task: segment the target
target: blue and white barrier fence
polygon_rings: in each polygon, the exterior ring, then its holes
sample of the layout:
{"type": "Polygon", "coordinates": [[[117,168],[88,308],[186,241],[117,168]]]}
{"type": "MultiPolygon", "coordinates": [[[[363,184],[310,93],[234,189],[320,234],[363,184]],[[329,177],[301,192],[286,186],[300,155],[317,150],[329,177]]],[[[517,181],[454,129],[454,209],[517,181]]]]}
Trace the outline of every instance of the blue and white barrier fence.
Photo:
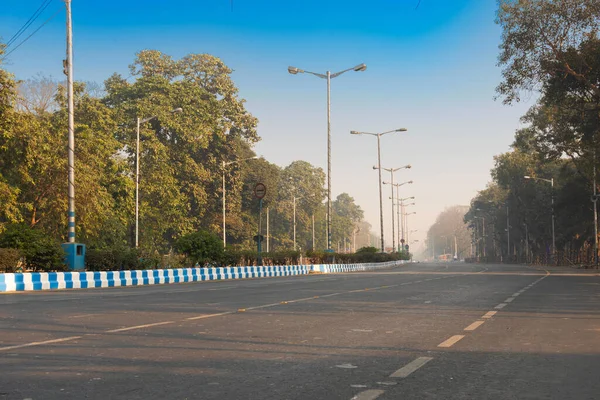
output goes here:
{"type": "Polygon", "coordinates": [[[398,264],[398,261],[378,264],[322,265],[269,266],[202,268],[161,269],[151,270],[66,272],[0,273],[0,292],[32,291],[60,289],[97,288],[162,284],[236,279],[306,275],[311,272],[326,273],[364,271],[379,268],[387,268],[398,264]]]}

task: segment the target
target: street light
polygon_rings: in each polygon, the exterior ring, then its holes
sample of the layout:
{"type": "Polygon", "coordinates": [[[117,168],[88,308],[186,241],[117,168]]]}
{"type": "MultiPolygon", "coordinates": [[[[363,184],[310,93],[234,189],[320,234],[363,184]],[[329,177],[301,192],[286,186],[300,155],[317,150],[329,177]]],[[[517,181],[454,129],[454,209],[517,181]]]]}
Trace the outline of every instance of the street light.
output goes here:
{"type": "Polygon", "coordinates": [[[552,224],[552,256],[554,262],[555,260],[556,254],[555,231],[555,221],[554,198],[554,178],[549,179],[534,177],[525,175],[524,177],[525,179],[538,180],[546,182],[551,184],[551,202],[552,224]]]}
{"type": "Polygon", "coordinates": [[[399,196],[399,189],[402,184],[393,184],[396,188],[398,201],[397,202],[398,227],[398,240],[399,244],[404,238],[404,227],[403,214],[402,216],[403,211],[403,207],[404,201],[409,200],[413,200],[416,198],[413,196],[400,199],[399,196]]]}
{"type": "MultiPolygon", "coordinates": [[[[152,116],[147,118],[142,119],[139,117],[137,117],[136,142],[136,169],[135,192],[136,199],[135,204],[135,247],[138,248],[139,244],[139,167],[140,133],[140,125],[144,123],[148,122],[157,117],[158,116],[152,116]]],[[[171,110],[171,114],[180,113],[184,110],[180,107],[171,110]]]]}
{"type": "Polygon", "coordinates": [[[297,249],[296,232],[296,201],[301,199],[305,196],[293,196],[293,233],[294,251],[298,250],[297,249]]]}
{"type": "MultiPolygon", "coordinates": [[[[394,172],[395,172],[402,169],[410,169],[411,165],[410,164],[405,166],[396,168],[381,168],[384,170],[390,172],[391,182],[391,191],[392,209],[391,213],[392,217],[392,230],[393,248],[395,252],[396,250],[396,242],[395,244],[396,236],[395,232],[394,211],[394,172]]],[[[387,181],[382,183],[387,184],[387,181]]]]}
{"type": "Polygon", "coordinates": [[[226,246],[226,196],[225,173],[225,167],[231,165],[250,160],[259,158],[257,156],[253,156],[253,157],[227,162],[223,160],[222,163],[222,227],[223,243],[224,249],[226,246]]]}
{"type": "MultiPolygon", "coordinates": [[[[415,212],[410,212],[412,213],[408,213],[404,214],[405,221],[406,227],[406,234],[407,232],[406,239],[407,244],[409,241],[408,221],[408,218],[406,218],[410,215],[413,215],[417,213],[415,212]]],[[[413,204],[414,206],[414,203],[413,204]]]]}
{"type": "Polygon", "coordinates": [[[327,250],[331,251],[331,245],[332,235],[331,231],[332,215],[331,186],[331,130],[330,93],[331,79],[339,76],[346,72],[351,71],[359,72],[367,70],[366,64],[363,63],[351,68],[334,73],[333,74],[329,71],[323,74],[303,70],[292,66],[288,67],[288,72],[293,75],[300,73],[307,73],[327,80],[327,198],[327,250]]]}
{"type": "Polygon", "coordinates": [[[364,134],[378,137],[377,138],[378,158],[378,165],[376,168],[374,165],[373,169],[378,169],[379,175],[379,188],[380,210],[380,220],[381,242],[381,251],[385,252],[384,243],[383,213],[382,179],[381,174],[381,167],[380,144],[380,137],[386,134],[396,132],[404,132],[408,130],[405,128],[398,129],[380,133],[374,133],[355,131],[349,132],[354,135],[359,135],[364,134]]]}

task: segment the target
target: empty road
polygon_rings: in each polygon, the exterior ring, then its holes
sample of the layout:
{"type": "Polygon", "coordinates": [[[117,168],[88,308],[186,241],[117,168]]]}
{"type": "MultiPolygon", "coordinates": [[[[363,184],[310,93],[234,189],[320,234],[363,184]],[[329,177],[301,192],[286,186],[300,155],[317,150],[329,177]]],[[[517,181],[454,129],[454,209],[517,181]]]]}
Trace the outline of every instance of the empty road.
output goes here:
{"type": "Polygon", "coordinates": [[[409,264],[385,271],[138,287],[0,294],[0,399],[359,399],[600,399],[600,275],[568,269],[537,269],[516,265],[449,264],[409,264]]]}

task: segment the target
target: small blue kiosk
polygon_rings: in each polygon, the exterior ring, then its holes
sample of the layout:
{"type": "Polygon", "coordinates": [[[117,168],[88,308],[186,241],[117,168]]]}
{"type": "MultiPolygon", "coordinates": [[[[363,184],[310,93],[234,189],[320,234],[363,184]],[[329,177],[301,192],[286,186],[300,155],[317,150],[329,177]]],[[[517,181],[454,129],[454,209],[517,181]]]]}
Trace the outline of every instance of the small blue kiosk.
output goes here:
{"type": "Polygon", "coordinates": [[[85,258],[86,248],[85,244],[77,243],[64,243],[61,245],[66,255],[65,258],[65,262],[69,270],[85,270],[85,258]]]}

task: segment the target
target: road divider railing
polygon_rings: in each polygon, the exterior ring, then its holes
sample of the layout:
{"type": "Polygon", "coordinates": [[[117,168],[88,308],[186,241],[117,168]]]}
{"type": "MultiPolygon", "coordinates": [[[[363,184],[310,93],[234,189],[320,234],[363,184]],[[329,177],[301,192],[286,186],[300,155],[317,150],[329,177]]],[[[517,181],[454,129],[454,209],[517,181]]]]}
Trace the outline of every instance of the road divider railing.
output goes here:
{"type": "Polygon", "coordinates": [[[312,272],[323,273],[333,273],[363,271],[392,267],[401,263],[397,261],[392,262],[363,264],[350,264],[275,266],[259,266],[169,269],[144,270],[65,272],[0,273],[0,292],[38,291],[43,290],[99,288],[149,285],[209,281],[306,275],[312,272]]]}

